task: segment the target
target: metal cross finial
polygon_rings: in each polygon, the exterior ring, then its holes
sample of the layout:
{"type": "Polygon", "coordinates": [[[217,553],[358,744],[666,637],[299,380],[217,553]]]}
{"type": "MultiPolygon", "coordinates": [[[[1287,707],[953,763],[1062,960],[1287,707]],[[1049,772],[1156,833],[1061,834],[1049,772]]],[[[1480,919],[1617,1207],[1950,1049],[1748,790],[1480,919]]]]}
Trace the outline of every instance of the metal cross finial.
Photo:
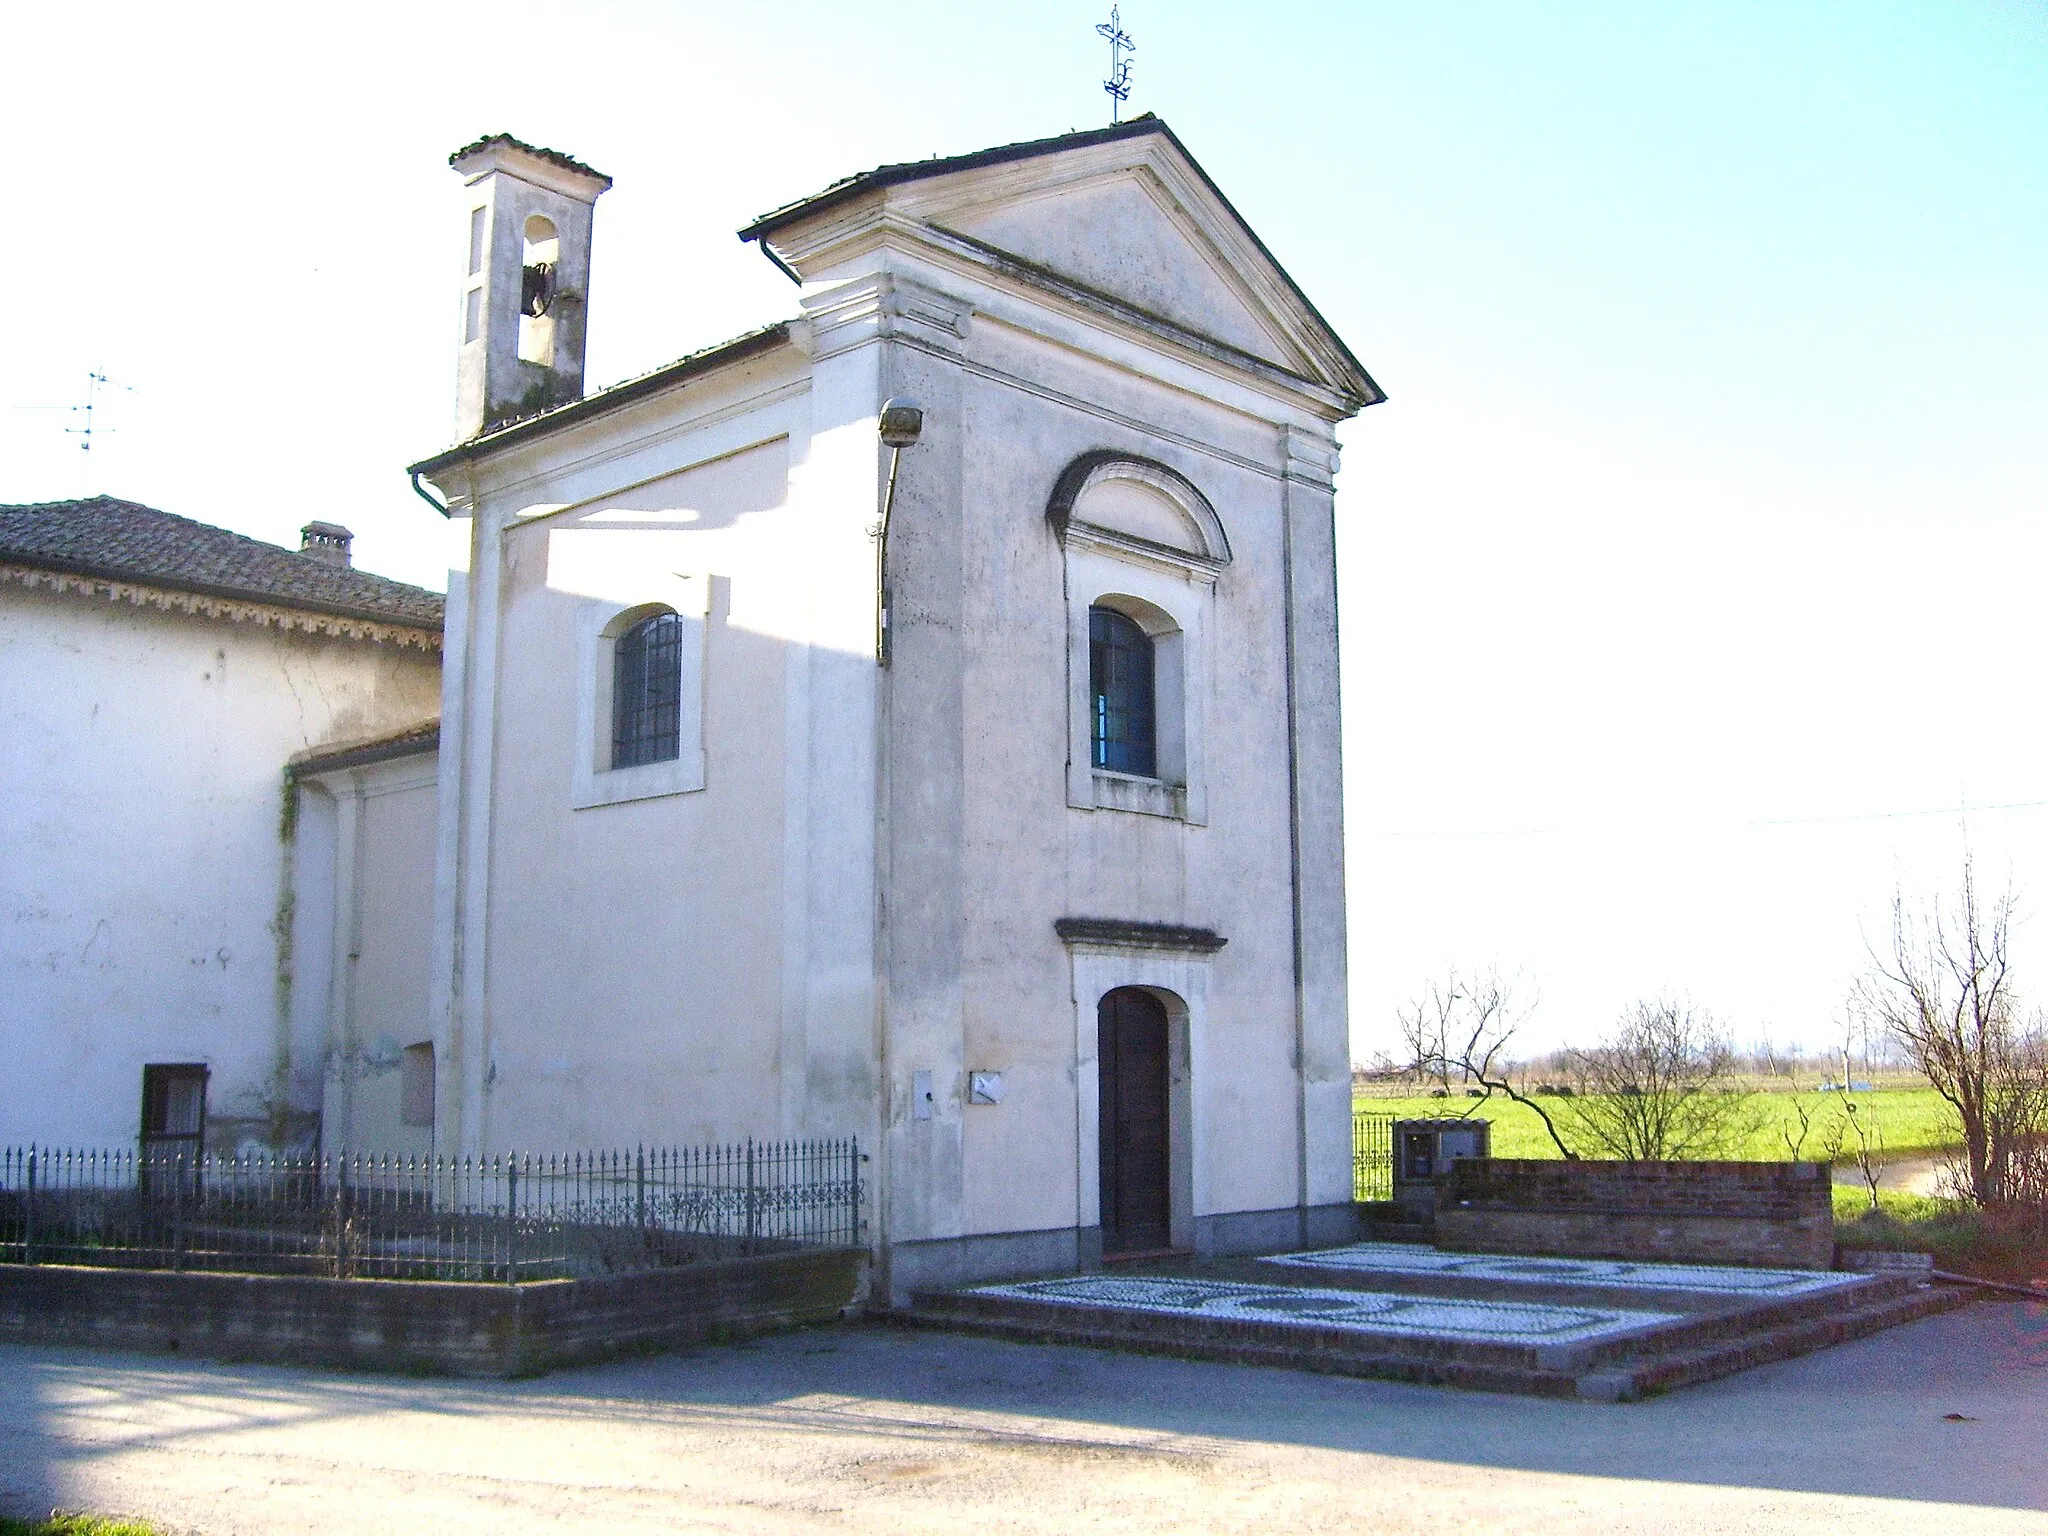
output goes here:
{"type": "Polygon", "coordinates": [[[1102,87],[1112,99],[1112,125],[1119,123],[1121,107],[1129,96],[1131,63],[1125,55],[1135,53],[1135,45],[1131,37],[1122,29],[1118,7],[1113,5],[1109,21],[1096,26],[1095,31],[1110,42],[1111,70],[1102,87]]]}

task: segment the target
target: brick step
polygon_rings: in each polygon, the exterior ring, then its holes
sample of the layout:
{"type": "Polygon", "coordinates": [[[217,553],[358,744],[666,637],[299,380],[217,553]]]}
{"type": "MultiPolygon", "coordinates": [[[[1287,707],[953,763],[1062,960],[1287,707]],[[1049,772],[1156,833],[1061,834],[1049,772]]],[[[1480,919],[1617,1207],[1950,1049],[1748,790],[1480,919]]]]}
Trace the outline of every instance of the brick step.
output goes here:
{"type": "Polygon", "coordinates": [[[1310,1371],[1320,1373],[1557,1398],[1575,1397],[1578,1383],[1574,1373],[1445,1354],[1375,1352],[1371,1341],[1353,1336],[1340,1348],[1329,1347],[1307,1330],[1273,1328],[1256,1337],[1240,1323],[1186,1326],[1194,1320],[1051,1304],[1021,1305],[1007,1311],[949,1306],[957,1297],[919,1295],[910,1310],[895,1314],[895,1320],[914,1326],[1007,1339],[1022,1343],[1070,1345],[1131,1353],[1310,1371]],[[1183,1324],[1178,1328],[1158,1330],[1129,1326],[1144,1321],[1183,1324]]]}
{"type": "Polygon", "coordinates": [[[1974,1298],[1966,1287],[1937,1285],[1920,1287],[1833,1315],[1805,1319],[1719,1341],[1703,1348],[1680,1349],[1624,1360],[1581,1374],[1576,1395],[1600,1402],[1629,1400],[1730,1375],[1762,1364],[1793,1358],[1969,1304],[1974,1298]]]}
{"type": "Polygon", "coordinates": [[[1133,1346],[1152,1342],[1173,1349],[1186,1345],[1241,1347],[1339,1359],[1355,1356],[1455,1363],[1520,1372],[1569,1371],[1583,1362],[1583,1345],[1549,1346],[1464,1340],[1423,1335],[1367,1334],[1345,1329],[1240,1318],[1220,1318],[964,1292],[918,1294],[911,1310],[917,1320],[946,1324],[988,1324],[1020,1327],[1047,1335],[1085,1332],[1093,1338],[1113,1338],[1133,1346]]]}
{"type": "MultiPolygon", "coordinates": [[[[1659,1330],[1655,1337],[1660,1353],[1705,1349],[1720,1342],[1855,1314],[1915,1294],[1917,1287],[1909,1277],[1874,1276],[1851,1285],[1804,1296],[1770,1300],[1729,1310],[1693,1313],[1683,1321],[1659,1330]]],[[[1587,1366],[1642,1353],[1641,1347],[1623,1339],[1610,1344],[1596,1343],[1588,1347],[1587,1366]]]]}
{"type": "Polygon", "coordinates": [[[1489,1301],[1522,1301],[1548,1305],[1636,1308],[1689,1314],[1688,1325],[1710,1330],[1697,1336],[1704,1338],[1717,1326],[1743,1327],[1743,1320],[1761,1317],[1770,1323],[1836,1311],[1851,1297],[1857,1306],[1907,1292],[1918,1282],[1912,1275],[1876,1274],[1856,1277],[1853,1283],[1806,1295],[1781,1298],[1746,1298],[1737,1293],[1718,1293],[1636,1286],[1622,1288],[1520,1278],[1504,1279],[1425,1271],[1313,1267],[1253,1260],[1208,1265],[1221,1278],[1250,1280],[1265,1284],[1359,1290],[1489,1301]]]}
{"type": "Polygon", "coordinates": [[[1358,1232],[1358,1241],[1399,1243],[1423,1246],[1431,1246],[1434,1227],[1433,1222],[1378,1219],[1360,1221],[1358,1232]]]}
{"type": "MultiPolygon", "coordinates": [[[[1698,1316],[1645,1332],[1575,1345],[1514,1345],[1418,1336],[1376,1335],[1242,1319],[1216,1319],[958,1292],[919,1293],[899,1320],[914,1325],[1040,1343],[1053,1343],[1540,1396],[1624,1402],[1817,1350],[1968,1303],[1966,1288],[1917,1286],[1903,1277],[1874,1277],[1873,1284],[1759,1307],[1698,1316]]],[[[1604,1298],[1608,1306],[1629,1304],[1626,1293],[1604,1298]]]]}

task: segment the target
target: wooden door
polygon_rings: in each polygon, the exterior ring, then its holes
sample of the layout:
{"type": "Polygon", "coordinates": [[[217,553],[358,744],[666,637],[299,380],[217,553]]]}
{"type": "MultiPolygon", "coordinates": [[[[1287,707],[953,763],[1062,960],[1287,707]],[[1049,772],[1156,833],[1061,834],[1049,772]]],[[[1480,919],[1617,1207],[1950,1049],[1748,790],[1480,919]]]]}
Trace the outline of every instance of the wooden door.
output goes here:
{"type": "Polygon", "coordinates": [[[1098,1004],[1099,1127],[1102,1240],[1106,1257],[1167,1249],[1170,1245],[1168,1023],[1164,1007],[1153,995],[1133,987],[1108,992],[1098,1004]]]}

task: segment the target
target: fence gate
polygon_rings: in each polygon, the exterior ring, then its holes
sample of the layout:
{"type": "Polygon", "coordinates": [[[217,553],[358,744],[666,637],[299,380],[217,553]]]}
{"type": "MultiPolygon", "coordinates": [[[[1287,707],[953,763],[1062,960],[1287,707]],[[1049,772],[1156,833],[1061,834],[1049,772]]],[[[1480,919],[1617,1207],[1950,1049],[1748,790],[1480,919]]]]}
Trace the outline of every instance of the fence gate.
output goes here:
{"type": "Polygon", "coordinates": [[[1353,1136],[1354,1200],[1360,1202],[1387,1202],[1393,1199],[1394,1171],[1394,1115],[1353,1111],[1353,1136]]]}

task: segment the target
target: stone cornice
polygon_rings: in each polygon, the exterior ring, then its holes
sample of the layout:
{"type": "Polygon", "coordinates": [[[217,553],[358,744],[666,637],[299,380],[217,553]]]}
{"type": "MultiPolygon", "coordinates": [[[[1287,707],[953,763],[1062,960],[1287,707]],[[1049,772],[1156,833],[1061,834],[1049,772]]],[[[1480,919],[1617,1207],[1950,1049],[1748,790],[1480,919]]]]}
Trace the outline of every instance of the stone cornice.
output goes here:
{"type": "Polygon", "coordinates": [[[1183,953],[1212,954],[1224,947],[1228,940],[1210,929],[1132,920],[1070,917],[1054,920],[1055,931],[1067,946],[1178,951],[1183,953]]]}
{"type": "Polygon", "coordinates": [[[1282,429],[1281,438],[1285,478],[1324,489],[1332,489],[1339,462],[1339,452],[1334,439],[1312,434],[1292,425],[1282,429]]]}
{"type": "Polygon", "coordinates": [[[430,651],[440,651],[443,637],[439,631],[400,623],[382,622],[266,602],[181,590],[132,581],[0,563],[0,583],[78,594],[200,617],[430,651]]]}
{"type": "Polygon", "coordinates": [[[827,358],[866,341],[902,337],[920,342],[929,350],[957,356],[964,346],[973,319],[973,304],[900,272],[884,271],[807,295],[802,301],[810,325],[809,352],[814,361],[827,358]]]}

